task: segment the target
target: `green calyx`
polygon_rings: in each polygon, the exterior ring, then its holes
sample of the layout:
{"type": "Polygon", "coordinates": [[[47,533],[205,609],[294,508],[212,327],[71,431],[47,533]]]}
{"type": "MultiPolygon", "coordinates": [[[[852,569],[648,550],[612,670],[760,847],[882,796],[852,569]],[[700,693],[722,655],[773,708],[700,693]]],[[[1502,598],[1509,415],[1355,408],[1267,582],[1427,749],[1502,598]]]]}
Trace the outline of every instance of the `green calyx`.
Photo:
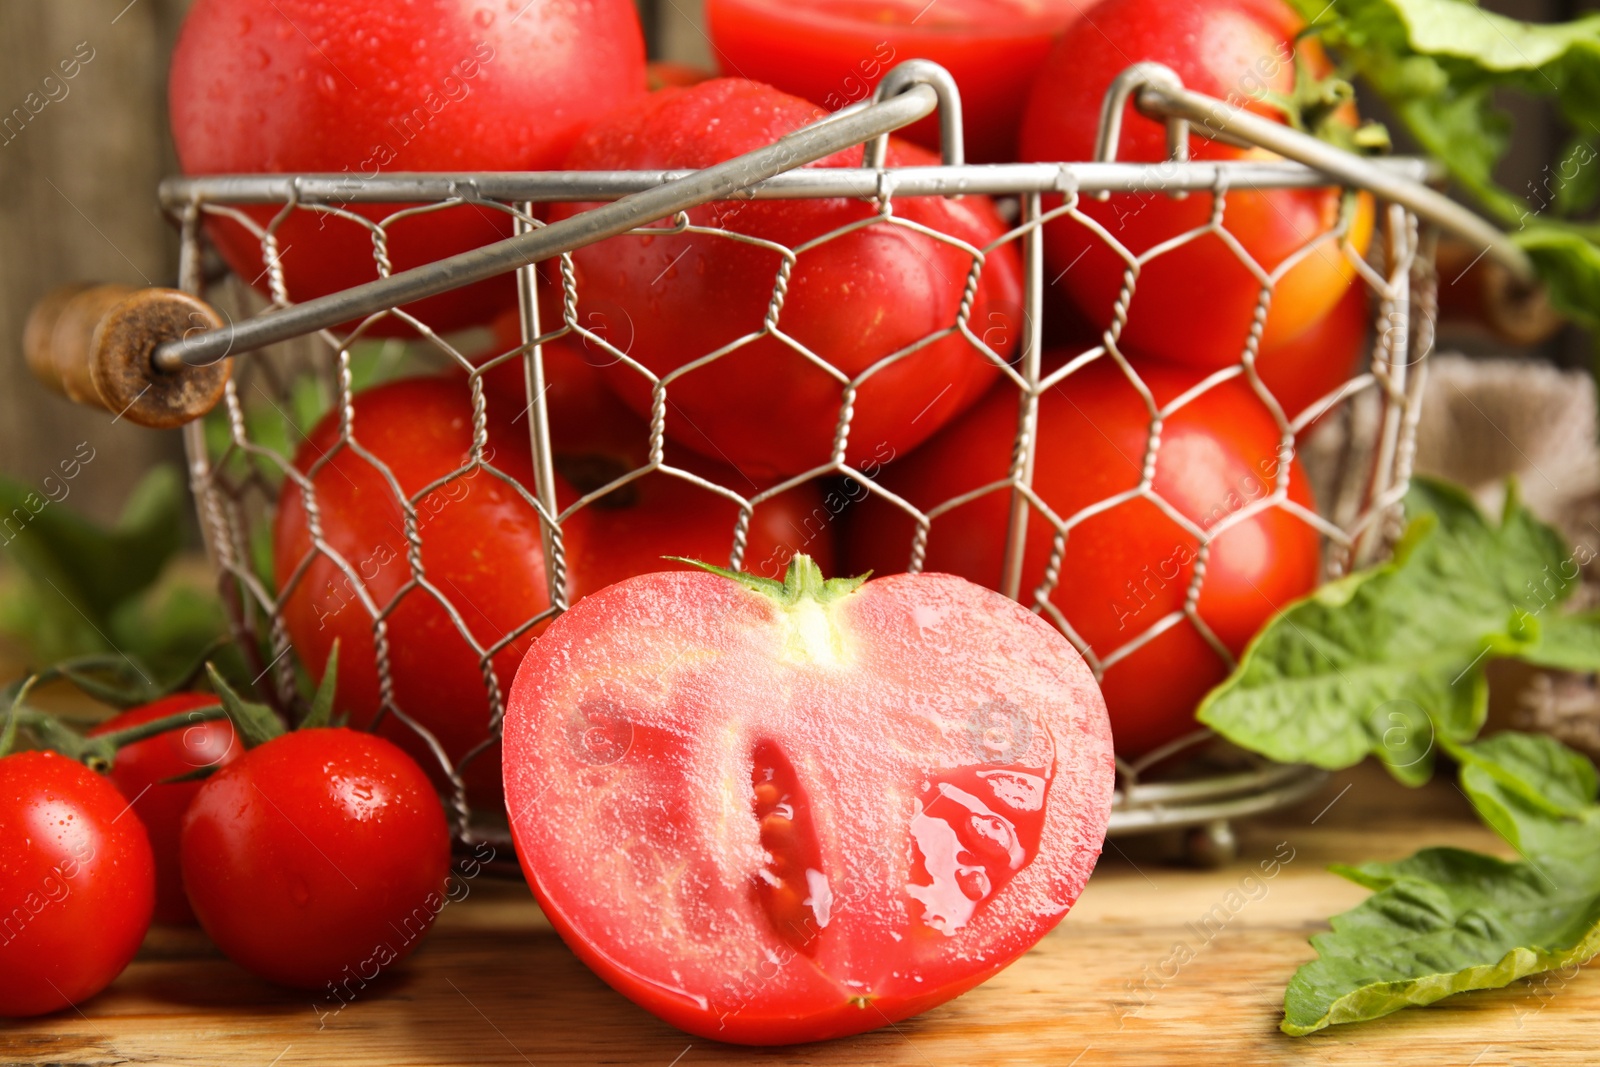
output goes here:
{"type": "MultiPolygon", "coordinates": [[[[91,737],[72,727],[52,713],[29,706],[26,699],[41,684],[59,679],[71,681],[91,697],[123,692],[96,681],[90,671],[104,669],[104,663],[81,660],[54,666],[0,689],[0,758],[12,752],[20,733],[26,733],[35,745],[83,763],[99,774],[112,770],[119,749],[159,735],[214,720],[227,719],[247,749],[262,745],[286,733],[284,722],[270,706],[247,699],[231,686],[213,662],[202,664],[216,702],[91,737]]],[[[297,729],[311,729],[342,725],[343,717],[334,715],[333,707],[337,683],[339,644],[336,640],[326,661],[323,677],[297,729]]],[[[204,778],[218,768],[208,764],[164,783],[204,778]]]]}
{"type": "Polygon", "coordinates": [[[1386,154],[1392,147],[1388,131],[1381,123],[1370,121],[1357,125],[1351,122],[1347,108],[1355,100],[1355,90],[1348,78],[1338,71],[1320,76],[1306,60],[1304,52],[1297,48],[1294,56],[1295,76],[1290,94],[1267,92],[1262,99],[1280,112],[1291,127],[1345,150],[1362,155],[1386,154]]]}
{"type": "Polygon", "coordinates": [[[782,581],[766,578],[684,557],[668,556],[663,558],[693,566],[736,582],[746,588],[769,597],[783,606],[792,606],[806,600],[824,604],[844,598],[858,590],[870,577],[871,572],[854,577],[826,578],[813,559],[806,554],[796,554],[791,560],[782,581]]]}

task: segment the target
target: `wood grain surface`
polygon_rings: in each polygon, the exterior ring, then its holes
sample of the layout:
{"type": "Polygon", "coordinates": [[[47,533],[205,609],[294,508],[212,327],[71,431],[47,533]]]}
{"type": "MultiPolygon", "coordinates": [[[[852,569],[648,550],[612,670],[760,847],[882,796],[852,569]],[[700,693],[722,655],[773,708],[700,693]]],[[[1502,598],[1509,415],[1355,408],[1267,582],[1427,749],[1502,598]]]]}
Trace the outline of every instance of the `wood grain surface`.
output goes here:
{"type": "Polygon", "coordinates": [[[275,989],[235,968],[193,931],[156,931],[130,969],[107,991],[76,1011],[0,1027],[0,1064],[391,1065],[478,1064],[617,1064],[688,1067],[700,1064],[889,1064],[928,1067],[971,1064],[1140,1065],[1364,1064],[1495,1067],[1596,1064],[1600,1058],[1593,1022],[1600,1010],[1600,968],[1457,997],[1437,1006],[1295,1040],[1277,1032],[1283,988],[1297,966],[1312,956],[1306,937],[1366,894],[1324,870],[1329,862],[1401,857],[1428,843],[1493,849],[1498,841],[1476,824],[1456,788],[1445,781],[1412,793],[1365,769],[1341,775],[1302,808],[1240,827],[1241,857],[1223,870],[1200,872],[1167,866],[1151,856],[1155,842],[1125,840],[1112,844],[1077,908],[1053,934],[997,978],[952,1003],[877,1033],[826,1044],[766,1050],[721,1045],[679,1033],[615,994],[569,955],[522,886],[478,878],[463,901],[446,907],[430,940],[397,972],[362,991],[345,1006],[275,989]],[[1265,877],[1261,862],[1282,858],[1275,877],[1265,877]]]}

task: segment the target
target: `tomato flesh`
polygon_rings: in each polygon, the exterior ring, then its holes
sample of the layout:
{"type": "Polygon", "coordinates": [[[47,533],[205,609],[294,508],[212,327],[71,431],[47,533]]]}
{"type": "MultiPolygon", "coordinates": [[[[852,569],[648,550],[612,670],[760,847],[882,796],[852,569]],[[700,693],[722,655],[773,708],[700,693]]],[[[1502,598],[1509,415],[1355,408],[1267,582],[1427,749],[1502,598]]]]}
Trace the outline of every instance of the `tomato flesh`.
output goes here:
{"type": "Polygon", "coordinates": [[[630,579],[589,597],[551,624],[519,669],[506,722],[506,786],[519,856],[541,905],[567,943],[614,988],[683,1030],[724,1041],[773,1044],[822,1039],[880,1027],[961,994],[1008,964],[1051,929],[1075,901],[1099,853],[1115,774],[1103,702],[1081,658],[1049,625],[1006,598],[949,575],[899,576],[873,581],[839,600],[785,605],[717,575],[667,571],[630,579]]]}

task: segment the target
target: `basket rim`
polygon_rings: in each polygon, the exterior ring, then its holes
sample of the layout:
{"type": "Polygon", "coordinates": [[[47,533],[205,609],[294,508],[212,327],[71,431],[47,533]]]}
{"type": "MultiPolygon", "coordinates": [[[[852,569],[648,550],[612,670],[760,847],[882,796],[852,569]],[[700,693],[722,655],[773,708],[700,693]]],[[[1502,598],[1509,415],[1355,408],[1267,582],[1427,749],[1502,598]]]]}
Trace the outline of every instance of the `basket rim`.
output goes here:
{"type": "MultiPolygon", "coordinates": [[[[931,165],[893,168],[809,167],[787,171],[746,188],[735,199],[876,198],[880,196],[993,195],[1202,192],[1219,188],[1253,190],[1341,187],[1346,184],[1319,170],[1294,161],[1257,159],[1136,162],[1082,162],[931,165]]],[[[614,200],[696,174],[697,170],[447,172],[397,172],[370,176],[347,173],[219,174],[168,177],[159,184],[160,206],[175,213],[196,204],[299,204],[308,206],[461,201],[561,202],[614,200]]],[[[1420,157],[1394,156],[1365,161],[1395,178],[1433,183],[1443,177],[1438,163],[1420,157]]]]}

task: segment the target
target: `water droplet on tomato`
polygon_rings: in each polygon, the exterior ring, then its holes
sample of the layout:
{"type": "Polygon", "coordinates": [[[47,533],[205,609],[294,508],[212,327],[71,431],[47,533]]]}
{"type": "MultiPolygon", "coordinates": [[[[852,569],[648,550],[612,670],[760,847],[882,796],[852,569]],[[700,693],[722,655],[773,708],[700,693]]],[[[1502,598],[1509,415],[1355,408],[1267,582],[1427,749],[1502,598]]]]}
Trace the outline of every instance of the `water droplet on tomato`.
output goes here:
{"type": "Polygon", "coordinates": [[[479,8],[474,15],[474,21],[480,27],[487,29],[492,25],[496,17],[494,12],[486,8],[479,8]]]}

